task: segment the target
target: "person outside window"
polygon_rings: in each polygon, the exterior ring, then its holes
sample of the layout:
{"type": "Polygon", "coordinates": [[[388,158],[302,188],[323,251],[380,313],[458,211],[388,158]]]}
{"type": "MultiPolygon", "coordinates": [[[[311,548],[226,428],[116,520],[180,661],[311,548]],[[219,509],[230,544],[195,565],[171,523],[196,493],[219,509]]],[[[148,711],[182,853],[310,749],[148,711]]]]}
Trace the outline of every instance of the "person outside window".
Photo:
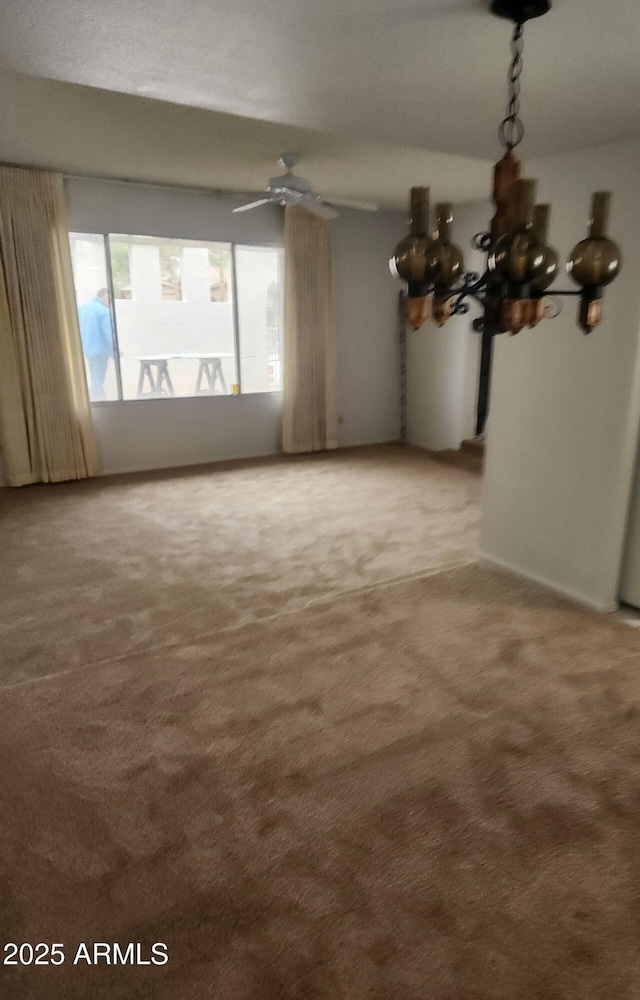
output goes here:
{"type": "Polygon", "coordinates": [[[109,306],[109,294],[107,288],[100,288],[91,300],[79,306],[78,313],[83,352],[88,365],[90,378],[89,393],[91,401],[106,399],[104,385],[109,359],[114,357],[111,318],[109,306]]]}

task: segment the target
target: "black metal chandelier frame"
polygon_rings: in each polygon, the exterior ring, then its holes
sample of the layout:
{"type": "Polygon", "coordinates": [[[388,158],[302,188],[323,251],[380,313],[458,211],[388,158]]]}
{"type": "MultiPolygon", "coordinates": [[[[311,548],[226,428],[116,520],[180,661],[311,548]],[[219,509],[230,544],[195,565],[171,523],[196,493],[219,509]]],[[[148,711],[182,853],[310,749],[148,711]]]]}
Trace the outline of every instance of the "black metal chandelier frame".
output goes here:
{"type": "MultiPolygon", "coordinates": [[[[470,311],[470,303],[466,300],[474,299],[483,307],[486,301],[486,288],[493,275],[487,263],[482,273],[475,271],[464,271],[459,284],[442,294],[444,300],[453,300],[450,309],[450,315],[464,315],[470,311]]],[[[581,289],[562,289],[550,288],[542,297],[545,301],[545,318],[555,318],[562,310],[561,302],[555,303],[554,298],[563,296],[579,297],[583,294],[581,289]]],[[[480,250],[488,255],[491,253],[492,238],[489,232],[476,234],[470,243],[472,249],[480,250]]],[[[472,321],[473,330],[477,333],[484,333],[485,319],[483,314],[472,321]]],[[[491,333],[492,337],[508,331],[492,328],[491,333]]]]}
{"type": "Polygon", "coordinates": [[[520,82],[523,66],[523,29],[526,21],[545,15],[551,8],[551,0],[491,0],[490,12],[513,23],[507,111],[497,131],[506,153],[495,166],[493,196],[496,209],[489,231],[476,234],[470,245],[488,256],[483,272],[464,270],[462,253],[450,240],[452,206],[444,203],[437,206],[437,226],[432,239],[428,236],[429,208],[429,188],[413,188],[411,194],[411,234],[399,243],[390,262],[393,273],[407,281],[406,320],[416,331],[431,315],[440,327],[450,316],[467,314],[473,301],[480,305],[483,313],[472,322],[473,330],[482,336],[476,430],[477,436],[483,432],[487,418],[493,338],[503,332],[517,333],[526,326],[533,328],[542,320],[555,318],[562,310],[562,297],[580,297],[578,323],[587,334],[601,322],[603,289],[615,278],[620,268],[620,250],[606,235],[610,198],[609,192],[594,192],[588,236],[573,248],[566,269],[579,287],[569,289],[552,287],[559,268],[558,254],[547,242],[550,205],[535,205],[535,182],[521,177],[521,162],[512,152],[524,138],[524,126],[520,114],[520,82]]]}
{"type": "MultiPolygon", "coordinates": [[[[551,0],[493,0],[490,7],[491,12],[514,23],[511,45],[512,49],[512,61],[509,68],[509,100],[506,115],[499,127],[499,137],[506,150],[514,150],[524,139],[524,125],[519,115],[520,78],[523,67],[523,28],[526,21],[542,16],[551,10],[551,0]]],[[[472,271],[463,272],[460,283],[442,295],[445,300],[453,300],[450,310],[450,315],[462,315],[469,312],[470,305],[467,299],[472,298],[484,307],[486,295],[482,294],[492,277],[488,262],[493,242],[490,232],[483,232],[475,235],[470,244],[472,248],[487,253],[487,263],[482,274],[472,271]]],[[[582,295],[582,289],[550,289],[542,298],[549,300],[545,307],[545,318],[553,318],[561,313],[561,304],[553,301],[555,297],[582,295]]],[[[482,316],[475,319],[472,324],[475,333],[483,333],[486,319],[482,316]]],[[[506,332],[499,329],[492,329],[491,336],[506,332]]]]}

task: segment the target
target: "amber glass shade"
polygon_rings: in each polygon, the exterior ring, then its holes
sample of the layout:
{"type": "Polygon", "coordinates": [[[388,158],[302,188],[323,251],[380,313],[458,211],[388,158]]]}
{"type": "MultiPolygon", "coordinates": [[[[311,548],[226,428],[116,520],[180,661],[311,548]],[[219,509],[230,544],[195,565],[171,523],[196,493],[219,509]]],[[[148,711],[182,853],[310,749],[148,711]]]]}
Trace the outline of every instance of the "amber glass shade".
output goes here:
{"type": "Polygon", "coordinates": [[[545,249],[530,230],[523,230],[500,237],[497,241],[489,262],[490,269],[498,273],[511,284],[528,284],[542,276],[545,266],[545,249]]]}
{"type": "Polygon", "coordinates": [[[436,226],[433,234],[434,239],[446,244],[451,243],[451,225],[453,221],[453,211],[451,203],[438,203],[436,206],[436,226]]]}
{"type": "Polygon", "coordinates": [[[436,241],[435,250],[438,262],[438,269],[436,278],[438,287],[450,287],[461,273],[464,265],[464,260],[463,255],[459,248],[453,244],[441,244],[436,241]]]}
{"type": "Polygon", "coordinates": [[[410,233],[413,235],[426,235],[429,227],[429,187],[411,187],[410,196],[410,233]]]}
{"type": "Polygon", "coordinates": [[[535,291],[543,291],[549,287],[556,278],[559,268],[559,258],[557,252],[552,248],[548,246],[543,246],[543,253],[544,261],[542,270],[539,275],[531,281],[531,288],[535,291]]]}
{"type": "Polygon", "coordinates": [[[489,267],[512,285],[527,285],[541,275],[544,269],[544,248],[532,228],[536,185],[535,181],[528,179],[517,179],[512,186],[513,197],[512,212],[513,231],[502,236],[496,241],[493,252],[489,260],[489,267]]]}
{"type": "Polygon", "coordinates": [[[542,271],[531,283],[532,290],[536,292],[544,291],[554,280],[557,275],[559,267],[559,258],[557,252],[547,244],[549,222],[550,206],[546,204],[538,204],[533,211],[533,217],[532,232],[543,248],[544,262],[542,271]]]}
{"type": "Polygon", "coordinates": [[[590,236],[579,243],[573,250],[567,263],[567,272],[580,287],[604,287],[613,281],[619,272],[621,265],[621,255],[618,246],[611,240],[605,237],[594,237],[590,236]]]}
{"type": "Polygon", "coordinates": [[[575,246],[567,262],[567,272],[578,285],[584,288],[601,288],[612,282],[619,272],[621,265],[621,255],[618,246],[606,236],[610,209],[611,197],[610,191],[593,192],[589,225],[589,236],[575,246]]]}
{"type": "Polygon", "coordinates": [[[437,275],[433,276],[438,287],[445,288],[451,286],[462,271],[464,264],[464,258],[461,251],[451,240],[451,226],[453,219],[453,212],[451,203],[439,203],[436,208],[436,227],[434,233],[435,248],[439,264],[437,275]]]}
{"type": "Polygon", "coordinates": [[[427,233],[429,214],[429,189],[425,187],[412,187],[410,195],[410,234],[399,242],[389,263],[392,274],[406,281],[409,285],[409,296],[422,298],[426,291],[426,286],[432,284],[440,266],[435,250],[434,242],[427,233]]]}
{"type": "Polygon", "coordinates": [[[589,236],[600,238],[606,236],[610,212],[611,202],[611,193],[606,191],[593,192],[592,198],[591,211],[589,223],[589,236]]]}
{"type": "Polygon", "coordinates": [[[408,235],[398,244],[390,261],[391,273],[409,283],[428,283],[433,280],[430,276],[438,272],[439,262],[433,241],[429,236],[408,235]]]}

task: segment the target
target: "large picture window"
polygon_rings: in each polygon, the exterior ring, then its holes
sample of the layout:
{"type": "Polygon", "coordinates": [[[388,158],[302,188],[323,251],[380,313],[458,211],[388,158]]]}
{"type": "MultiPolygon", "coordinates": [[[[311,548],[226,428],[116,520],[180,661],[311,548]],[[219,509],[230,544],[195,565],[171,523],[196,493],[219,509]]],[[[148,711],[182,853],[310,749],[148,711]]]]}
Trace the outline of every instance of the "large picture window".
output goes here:
{"type": "Polygon", "coordinates": [[[80,329],[90,397],[92,402],[279,391],[282,387],[282,249],[269,246],[250,246],[120,234],[70,234],[70,241],[80,329]]]}

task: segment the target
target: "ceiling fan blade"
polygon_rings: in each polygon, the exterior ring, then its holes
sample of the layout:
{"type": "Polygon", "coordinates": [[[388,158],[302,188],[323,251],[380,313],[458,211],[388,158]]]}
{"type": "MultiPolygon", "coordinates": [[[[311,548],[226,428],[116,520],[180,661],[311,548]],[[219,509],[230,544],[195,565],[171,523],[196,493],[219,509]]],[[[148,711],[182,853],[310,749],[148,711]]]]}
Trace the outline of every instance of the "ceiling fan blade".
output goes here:
{"type": "Polygon", "coordinates": [[[375,212],[379,210],[379,206],[375,203],[361,200],[337,197],[328,197],[330,198],[324,199],[326,203],[339,206],[370,212],[375,212]]]}
{"type": "Polygon", "coordinates": [[[301,206],[313,214],[325,220],[332,220],[338,217],[339,213],[335,211],[330,207],[318,199],[308,199],[300,202],[301,206]]]}
{"type": "Polygon", "coordinates": [[[271,202],[271,198],[263,198],[256,201],[234,208],[231,212],[235,213],[247,211],[271,202]]]}

